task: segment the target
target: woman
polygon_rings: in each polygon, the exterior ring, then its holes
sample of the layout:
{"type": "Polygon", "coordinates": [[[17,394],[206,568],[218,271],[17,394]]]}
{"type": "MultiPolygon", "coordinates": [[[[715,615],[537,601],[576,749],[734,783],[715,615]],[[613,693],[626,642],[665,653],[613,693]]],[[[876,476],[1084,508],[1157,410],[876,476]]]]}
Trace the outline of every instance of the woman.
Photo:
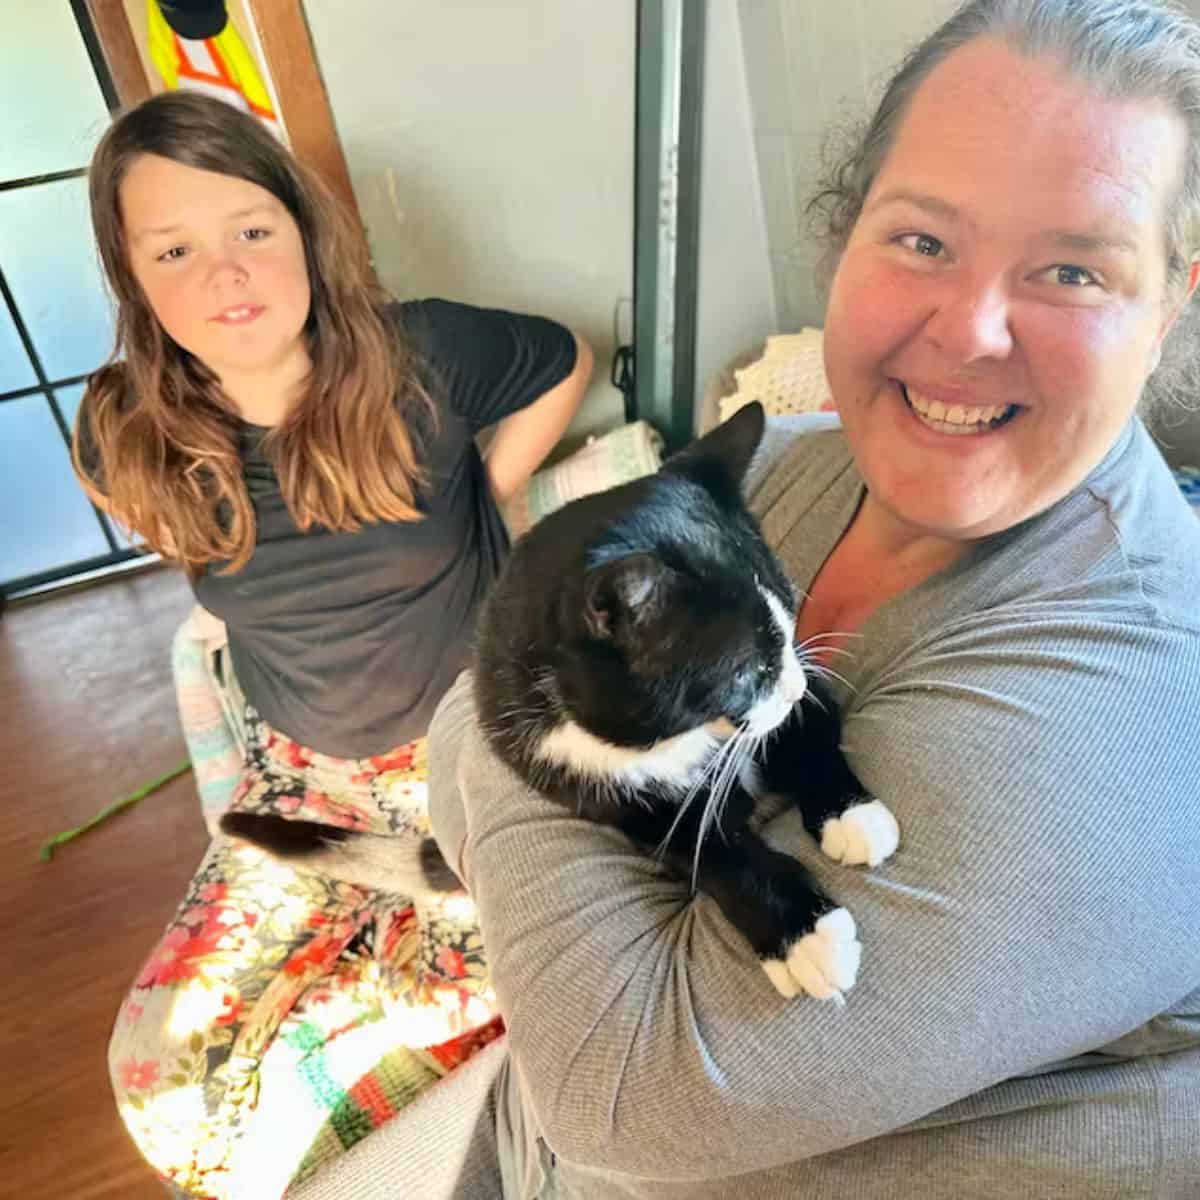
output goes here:
{"type": "MultiPolygon", "coordinates": [[[[236,810],[415,839],[427,831],[424,736],[433,708],[465,659],[475,610],[507,547],[496,505],[519,489],[558,439],[585,393],[591,353],[568,329],[547,320],[435,300],[392,305],[373,283],[361,236],[321,186],[255,119],[202,95],[169,92],[121,116],[100,141],[90,174],[92,215],[100,254],[118,304],[115,358],[89,381],[76,429],[75,466],[91,496],[163,555],[184,565],[201,604],[229,628],[219,676],[246,759],[231,803],[236,810]],[[496,424],[485,465],[473,437],[496,424]]],[[[436,911],[416,930],[410,902],[286,868],[248,845],[218,836],[120,1012],[109,1055],[122,1116],[150,1163],[188,1194],[263,1198],[282,1193],[321,1124],[301,1121],[280,1091],[260,1105],[261,1069],[285,1017],[321,992],[343,1003],[324,1024],[304,1025],[306,1054],[370,1019],[395,993],[436,1019],[416,1045],[444,1039],[490,1017],[477,931],[436,911]]],[[[337,1131],[347,1145],[400,1102],[399,1094],[365,1097],[337,1131]]]]}
{"type": "Polygon", "coordinates": [[[1195,831],[1200,758],[1200,534],[1135,411],[1200,272],[1200,29],[1165,6],[1104,0],[974,0],[925,41],[900,69],[855,153],[826,195],[838,256],[825,325],[826,368],[842,427],[804,421],[773,432],[751,498],[765,533],[806,598],[796,634],[853,633],[843,671],[844,745],[857,776],[896,813],[903,839],[895,859],[871,873],[830,867],[790,813],[769,829],[858,920],[865,958],[845,1008],[779,997],[709,900],[662,876],[638,851],[525,790],[490,756],[471,718],[468,681],[452,688],[433,723],[431,813],[437,838],[477,899],[510,1048],[495,1089],[495,1164],[476,1159],[479,1196],[662,1197],[1113,1198],[1194,1196],[1200,1181],[1200,852],[1195,831]]]}

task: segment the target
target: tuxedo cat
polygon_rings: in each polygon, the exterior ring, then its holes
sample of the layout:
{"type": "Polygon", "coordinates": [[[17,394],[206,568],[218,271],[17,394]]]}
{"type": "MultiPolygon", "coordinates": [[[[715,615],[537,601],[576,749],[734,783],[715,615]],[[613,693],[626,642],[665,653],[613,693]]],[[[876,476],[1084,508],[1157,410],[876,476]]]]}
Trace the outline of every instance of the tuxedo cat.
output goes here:
{"type": "Polygon", "coordinates": [[[656,475],[581,499],[544,518],[516,546],[480,613],[474,682],[478,714],[494,753],[532,786],[578,815],[615,826],[671,865],[717,901],[729,921],[746,937],[778,992],[838,1000],[855,983],[861,950],[852,916],[820,891],[797,860],[770,848],[752,828],[757,801],[765,792],[786,794],[825,853],[841,862],[875,865],[896,850],[899,830],[885,805],[867,797],[839,750],[839,723],[829,702],[802,704],[811,686],[793,643],[798,598],[742,501],[741,483],[764,431],[763,409],[754,403],[674,457],[656,475]]]}
{"type": "MultiPolygon", "coordinates": [[[[547,516],[518,542],[479,614],[474,682],[478,718],[495,753],[531,786],[579,815],[615,826],[714,898],[730,922],[745,936],[777,991],[839,1001],[856,980],[861,951],[852,915],[823,894],[797,860],[770,848],[753,829],[762,796],[785,795],[828,856],[846,864],[876,865],[895,850],[900,835],[888,808],[867,796],[839,750],[839,724],[833,706],[817,697],[793,643],[797,596],[742,501],[741,483],[764,431],[763,409],[754,403],[672,458],[658,474],[576,501],[547,516]]],[[[302,867],[365,885],[408,894],[451,889],[458,883],[429,838],[414,855],[412,844],[270,817],[226,813],[221,826],[302,867]]]]}

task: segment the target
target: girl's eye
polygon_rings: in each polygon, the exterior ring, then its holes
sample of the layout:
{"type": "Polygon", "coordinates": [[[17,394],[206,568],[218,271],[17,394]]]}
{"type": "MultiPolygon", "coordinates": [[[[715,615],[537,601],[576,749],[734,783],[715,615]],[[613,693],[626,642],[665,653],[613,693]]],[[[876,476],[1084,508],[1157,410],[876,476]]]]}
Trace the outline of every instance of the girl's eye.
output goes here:
{"type": "Polygon", "coordinates": [[[944,249],[944,245],[938,238],[922,233],[902,235],[898,240],[900,244],[920,255],[928,257],[938,257],[944,249]]]}
{"type": "Polygon", "coordinates": [[[1082,287],[1095,285],[1098,281],[1091,271],[1081,267],[1069,264],[1063,264],[1051,268],[1055,282],[1066,287],[1082,287]]]}
{"type": "Polygon", "coordinates": [[[177,246],[170,248],[157,256],[157,261],[162,262],[172,262],[180,260],[186,253],[186,248],[181,246],[177,246]]]}
{"type": "Polygon", "coordinates": [[[261,240],[270,236],[270,231],[262,228],[251,228],[243,231],[241,236],[248,241],[256,241],[261,240]]]}

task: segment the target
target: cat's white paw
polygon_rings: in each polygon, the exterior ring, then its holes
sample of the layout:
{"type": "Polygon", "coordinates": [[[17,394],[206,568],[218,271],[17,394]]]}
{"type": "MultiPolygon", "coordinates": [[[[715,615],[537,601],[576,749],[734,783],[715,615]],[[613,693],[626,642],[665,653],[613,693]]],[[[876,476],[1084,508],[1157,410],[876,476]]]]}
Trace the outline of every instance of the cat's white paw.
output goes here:
{"type": "Polygon", "coordinates": [[[845,865],[858,865],[877,866],[896,851],[899,843],[899,830],[897,822],[888,808],[877,799],[869,802],[851,806],[839,817],[828,820],[822,828],[821,849],[826,856],[845,865]]]}
{"type": "Polygon", "coordinates": [[[854,986],[860,964],[862,948],[857,938],[855,922],[847,909],[837,908],[818,920],[813,932],[803,936],[790,945],[785,959],[762,960],[763,969],[779,993],[788,999],[802,992],[813,998],[844,1003],[843,993],[854,986]]]}

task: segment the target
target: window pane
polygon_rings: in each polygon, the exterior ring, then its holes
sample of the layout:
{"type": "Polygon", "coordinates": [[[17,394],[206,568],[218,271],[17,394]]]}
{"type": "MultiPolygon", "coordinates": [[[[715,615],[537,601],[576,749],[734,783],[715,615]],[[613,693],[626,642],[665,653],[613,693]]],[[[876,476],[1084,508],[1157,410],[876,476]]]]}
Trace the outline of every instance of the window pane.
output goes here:
{"type": "Polygon", "coordinates": [[[56,389],[55,393],[60,409],[69,428],[73,429],[75,421],[84,390],[84,384],[77,384],[64,388],[56,389]]]}
{"type": "MultiPolygon", "coordinates": [[[[79,406],[84,390],[84,384],[77,384],[66,388],[56,389],[56,396],[62,413],[69,427],[73,430],[79,406]]],[[[109,525],[119,545],[123,548],[130,548],[134,546],[134,542],[127,536],[121,526],[114,521],[108,520],[109,525]]]]}
{"type": "Polygon", "coordinates": [[[112,349],[113,329],[109,302],[103,287],[89,223],[85,179],[78,178],[0,193],[0,261],[17,305],[48,377],[53,380],[89,372],[100,366],[112,349]]]}
{"type": "Polygon", "coordinates": [[[44,396],[33,396],[0,403],[0,581],[7,581],[108,552],[108,546],[93,511],[71,470],[67,449],[44,396]]]}
{"type": "Polygon", "coordinates": [[[7,308],[0,302],[0,393],[8,392],[35,385],[37,381],[27,355],[18,335],[7,308]]]}
{"type": "Polygon", "coordinates": [[[109,123],[109,116],[70,5],[63,0],[10,0],[0,6],[0,182],[86,166],[94,145],[109,123]]]}

